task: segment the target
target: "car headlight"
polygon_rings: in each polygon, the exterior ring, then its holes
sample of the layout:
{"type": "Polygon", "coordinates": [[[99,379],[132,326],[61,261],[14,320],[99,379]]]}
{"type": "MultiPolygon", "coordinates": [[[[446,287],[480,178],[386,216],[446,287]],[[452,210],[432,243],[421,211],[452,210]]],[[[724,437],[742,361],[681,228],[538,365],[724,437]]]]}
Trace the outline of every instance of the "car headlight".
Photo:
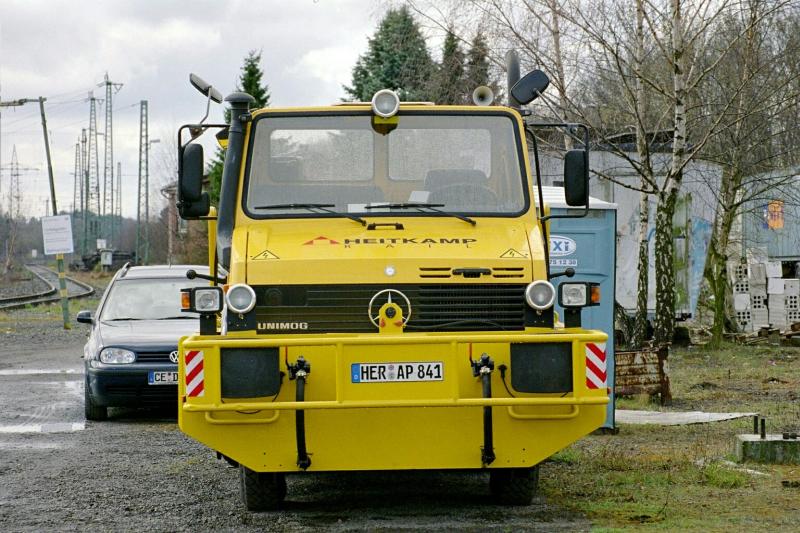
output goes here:
{"type": "Polygon", "coordinates": [[[525,298],[529,306],[540,311],[548,309],[553,306],[555,299],[555,290],[553,286],[550,282],[543,280],[537,280],[528,285],[525,291],[525,298]]]}
{"type": "Polygon", "coordinates": [[[242,314],[249,312],[255,306],[256,300],[256,295],[254,290],[249,285],[243,284],[237,284],[230,287],[226,294],[226,301],[229,309],[237,313],[242,314]]]}
{"type": "Polygon", "coordinates": [[[117,348],[112,347],[108,348],[101,350],[99,358],[102,363],[111,364],[129,364],[135,361],[136,357],[134,352],[123,348],[117,348]]]}
{"type": "Polygon", "coordinates": [[[395,115],[399,111],[400,100],[397,94],[393,91],[389,89],[384,89],[375,93],[372,99],[372,109],[375,114],[383,118],[389,118],[395,115]]]}

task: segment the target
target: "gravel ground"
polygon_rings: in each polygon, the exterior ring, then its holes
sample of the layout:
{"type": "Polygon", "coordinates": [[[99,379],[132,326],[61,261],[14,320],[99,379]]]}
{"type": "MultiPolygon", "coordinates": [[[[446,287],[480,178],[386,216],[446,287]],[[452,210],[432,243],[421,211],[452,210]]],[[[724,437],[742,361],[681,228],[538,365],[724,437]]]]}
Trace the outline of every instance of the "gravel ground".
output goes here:
{"type": "MultiPolygon", "coordinates": [[[[567,512],[539,496],[531,506],[507,508],[489,504],[486,475],[458,473],[384,473],[290,475],[286,508],[281,512],[255,514],[245,511],[238,496],[238,471],[217,460],[211,450],[183,435],[177,427],[173,411],[112,409],[108,422],[87,423],[82,430],[47,433],[15,433],[7,428],[24,423],[83,426],[81,354],[85,331],[79,324],[66,331],[61,328],[57,317],[44,320],[34,309],[0,313],[0,403],[5,407],[0,412],[0,531],[358,531],[441,530],[586,531],[592,526],[584,517],[567,512]]],[[[547,476],[547,465],[542,466],[542,475],[547,476]]]]}
{"type": "Polygon", "coordinates": [[[25,272],[16,274],[22,279],[18,279],[0,280],[0,298],[6,298],[36,293],[47,291],[50,287],[47,283],[25,271],[25,272]]]}

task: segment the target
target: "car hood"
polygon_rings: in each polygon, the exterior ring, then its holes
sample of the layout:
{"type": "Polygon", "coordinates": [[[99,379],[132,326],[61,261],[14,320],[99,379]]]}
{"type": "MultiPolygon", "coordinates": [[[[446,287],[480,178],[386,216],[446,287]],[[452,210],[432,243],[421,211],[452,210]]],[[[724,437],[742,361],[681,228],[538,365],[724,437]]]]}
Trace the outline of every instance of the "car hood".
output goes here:
{"type": "Polygon", "coordinates": [[[118,345],[150,346],[176,346],[181,337],[199,331],[199,322],[195,319],[178,319],[176,320],[141,320],[106,322],[99,322],[99,332],[104,346],[118,345]]]}

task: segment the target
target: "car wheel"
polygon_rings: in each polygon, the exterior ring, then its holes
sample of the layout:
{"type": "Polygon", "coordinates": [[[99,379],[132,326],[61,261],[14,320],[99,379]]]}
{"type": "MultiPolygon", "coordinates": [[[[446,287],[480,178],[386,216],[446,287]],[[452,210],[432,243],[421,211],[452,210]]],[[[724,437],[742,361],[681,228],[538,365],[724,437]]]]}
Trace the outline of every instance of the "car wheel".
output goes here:
{"type": "Polygon", "coordinates": [[[256,472],[240,464],[240,486],[242,499],[248,511],[261,512],[279,509],[286,496],[286,481],[284,473],[266,473],[256,472]]]}
{"type": "Polygon", "coordinates": [[[539,471],[539,465],[534,468],[526,468],[494,469],[490,471],[490,490],[493,497],[499,504],[516,506],[523,505],[530,505],[538,487],[539,471]]]}
{"type": "Polygon", "coordinates": [[[93,401],[87,379],[84,384],[84,396],[85,418],[91,421],[102,421],[107,419],[107,407],[98,405],[93,401]]]}

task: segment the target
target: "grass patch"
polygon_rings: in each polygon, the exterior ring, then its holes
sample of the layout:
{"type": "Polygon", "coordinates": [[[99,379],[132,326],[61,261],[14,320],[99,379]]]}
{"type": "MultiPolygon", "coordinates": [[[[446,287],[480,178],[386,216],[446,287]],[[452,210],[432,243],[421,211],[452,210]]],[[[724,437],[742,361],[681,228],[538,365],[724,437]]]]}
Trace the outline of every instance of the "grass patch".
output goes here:
{"type": "MultiPolygon", "coordinates": [[[[759,530],[794,531],[800,521],[800,501],[797,490],[782,486],[781,480],[796,478],[800,467],[788,465],[742,465],[768,474],[756,475],[722,462],[731,458],[735,434],[752,432],[752,419],[747,418],[716,423],[685,426],[621,426],[619,435],[592,435],[555,454],[542,468],[541,491],[547,500],[585,514],[599,531],[655,530],[662,531],[722,531],[759,530]]],[[[727,345],[719,350],[692,349],[673,351],[669,361],[674,404],[665,410],[697,410],[727,412],[757,412],[767,417],[768,432],[775,433],[796,429],[800,416],[800,349],[767,346],[749,347],[727,345]]],[[[619,408],[662,410],[645,395],[618,401],[619,408]]]]}

